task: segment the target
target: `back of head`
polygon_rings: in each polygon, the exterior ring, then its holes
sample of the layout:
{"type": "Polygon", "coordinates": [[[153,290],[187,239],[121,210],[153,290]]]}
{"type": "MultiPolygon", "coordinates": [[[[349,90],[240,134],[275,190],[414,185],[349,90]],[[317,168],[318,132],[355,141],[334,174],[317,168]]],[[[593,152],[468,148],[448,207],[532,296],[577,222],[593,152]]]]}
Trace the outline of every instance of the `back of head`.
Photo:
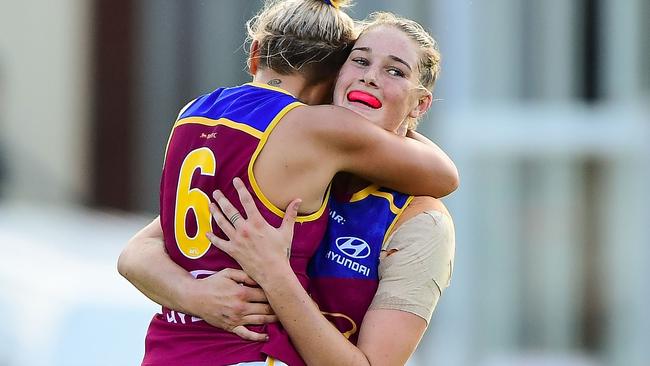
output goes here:
{"type": "Polygon", "coordinates": [[[312,82],[319,82],[335,76],[348,55],[356,37],[355,22],[341,9],[349,4],[349,0],[267,0],[264,6],[257,15],[247,22],[249,39],[259,44],[259,67],[269,68],[283,75],[299,73],[312,82]]]}

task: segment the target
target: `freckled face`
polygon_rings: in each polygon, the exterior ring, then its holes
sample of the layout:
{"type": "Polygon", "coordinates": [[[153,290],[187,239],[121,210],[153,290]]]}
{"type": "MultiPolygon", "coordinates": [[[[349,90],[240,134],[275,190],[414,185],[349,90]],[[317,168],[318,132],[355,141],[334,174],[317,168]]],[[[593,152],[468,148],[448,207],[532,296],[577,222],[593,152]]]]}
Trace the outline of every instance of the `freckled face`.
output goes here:
{"type": "Polygon", "coordinates": [[[419,58],[419,49],[416,43],[400,30],[390,26],[378,26],[363,33],[356,43],[350,55],[340,70],[334,92],[333,104],[353,110],[376,124],[390,131],[396,131],[405,120],[411,111],[417,106],[419,93],[416,88],[419,84],[417,66],[419,58]]]}

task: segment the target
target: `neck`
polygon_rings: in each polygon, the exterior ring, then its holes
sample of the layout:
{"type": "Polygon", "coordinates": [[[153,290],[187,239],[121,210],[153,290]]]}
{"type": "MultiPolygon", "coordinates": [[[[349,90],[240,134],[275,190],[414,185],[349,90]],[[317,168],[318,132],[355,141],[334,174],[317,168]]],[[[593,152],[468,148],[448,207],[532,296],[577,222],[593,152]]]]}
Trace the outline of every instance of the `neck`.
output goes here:
{"type": "Polygon", "coordinates": [[[331,86],[327,83],[312,84],[308,82],[306,78],[299,74],[282,75],[270,69],[260,69],[253,77],[254,82],[266,84],[284,89],[291,94],[304,103],[311,105],[324,103],[326,96],[330,91],[331,86]]]}

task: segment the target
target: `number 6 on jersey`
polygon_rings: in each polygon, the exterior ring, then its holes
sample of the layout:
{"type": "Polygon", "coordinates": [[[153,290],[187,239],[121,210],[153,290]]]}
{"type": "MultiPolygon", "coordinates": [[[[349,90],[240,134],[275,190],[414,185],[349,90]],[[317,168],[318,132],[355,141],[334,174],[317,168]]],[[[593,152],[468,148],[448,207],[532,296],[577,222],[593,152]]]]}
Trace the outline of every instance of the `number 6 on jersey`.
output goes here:
{"type": "Polygon", "coordinates": [[[174,220],[174,229],[177,245],[183,255],[192,259],[197,259],[204,255],[210,247],[210,242],[205,235],[207,232],[212,231],[211,222],[211,215],[209,211],[209,196],[198,188],[191,188],[192,178],[196,169],[199,169],[201,175],[214,176],[216,168],[216,160],[212,151],[208,147],[203,147],[192,151],[187,155],[183,162],[180,170],[176,196],[176,200],[174,220]],[[190,210],[193,210],[197,229],[195,235],[191,237],[188,235],[185,223],[190,210]]]}

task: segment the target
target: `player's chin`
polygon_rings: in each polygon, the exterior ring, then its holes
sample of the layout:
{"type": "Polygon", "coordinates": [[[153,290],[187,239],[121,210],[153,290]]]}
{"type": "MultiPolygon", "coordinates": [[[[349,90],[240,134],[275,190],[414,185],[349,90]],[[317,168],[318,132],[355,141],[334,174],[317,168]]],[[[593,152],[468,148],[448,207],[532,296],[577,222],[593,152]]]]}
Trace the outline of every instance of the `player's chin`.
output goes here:
{"type": "Polygon", "coordinates": [[[347,102],[344,107],[358,114],[372,122],[375,123],[379,116],[378,109],[374,109],[361,103],[355,103],[347,102]]]}

